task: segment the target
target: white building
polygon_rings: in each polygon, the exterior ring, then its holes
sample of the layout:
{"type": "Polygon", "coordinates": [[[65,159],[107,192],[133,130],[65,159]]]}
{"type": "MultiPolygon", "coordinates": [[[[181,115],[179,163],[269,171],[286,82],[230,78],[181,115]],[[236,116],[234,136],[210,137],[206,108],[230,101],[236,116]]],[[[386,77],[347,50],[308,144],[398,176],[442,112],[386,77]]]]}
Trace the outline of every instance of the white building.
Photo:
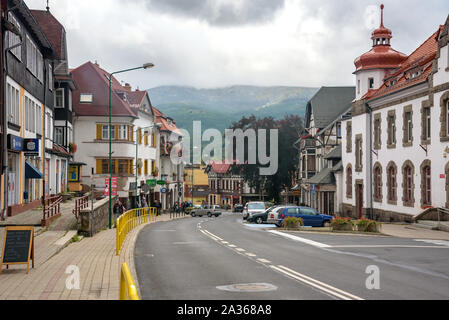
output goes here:
{"type": "Polygon", "coordinates": [[[343,137],[342,142],[343,178],[343,215],[355,217],[371,217],[375,219],[387,221],[410,221],[412,217],[429,208],[449,207],[449,161],[446,157],[449,150],[449,68],[448,37],[449,17],[444,26],[436,27],[436,31],[413,52],[408,56],[391,49],[390,42],[393,33],[382,25],[372,33],[373,48],[355,60],[356,70],[356,98],[352,105],[352,119],[342,121],[343,137]]]}

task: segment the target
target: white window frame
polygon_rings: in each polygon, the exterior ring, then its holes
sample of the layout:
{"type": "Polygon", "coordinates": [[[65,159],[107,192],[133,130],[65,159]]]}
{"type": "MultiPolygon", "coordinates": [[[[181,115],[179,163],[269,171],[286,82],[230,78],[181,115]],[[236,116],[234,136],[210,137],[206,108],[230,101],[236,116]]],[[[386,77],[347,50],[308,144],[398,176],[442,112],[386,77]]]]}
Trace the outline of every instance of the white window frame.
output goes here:
{"type": "Polygon", "coordinates": [[[109,125],[102,125],[102,136],[101,134],[102,140],[109,140],[109,134],[110,132],[109,125]]]}
{"type": "Polygon", "coordinates": [[[62,146],[64,146],[64,127],[55,127],[54,134],[55,134],[54,138],[54,142],[59,145],[62,146]]]}
{"type": "Polygon", "coordinates": [[[54,97],[54,102],[55,108],[65,108],[65,95],[64,88],[59,88],[55,90],[54,97]],[[62,91],[62,105],[58,105],[57,102],[58,101],[57,97],[58,93],[61,93],[62,91]]]}
{"type": "Polygon", "coordinates": [[[411,112],[407,112],[406,114],[407,126],[407,142],[411,142],[412,140],[412,114],[411,112]]]}
{"type": "Polygon", "coordinates": [[[430,139],[431,137],[431,112],[430,108],[425,108],[425,123],[426,127],[425,134],[426,139],[430,139]]]}
{"type": "Polygon", "coordinates": [[[71,111],[72,111],[72,92],[69,87],[68,94],[69,92],[68,106],[68,110],[71,111]]]}
{"type": "Polygon", "coordinates": [[[121,140],[128,140],[128,126],[126,125],[119,125],[118,128],[118,139],[121,140]]]}
{"type": "Polygon", "coordinates": [[[81,93],[80,96],[80,103],[93,103],[93,94],[91,93],[81,93]],[[90,99],[85,99],[89,97],[90,97],[90,99]]]}
{"type": "MultiPolygon", "coordinates": [[[[20,37],[17,35],[7,30],[6,34],[8,47],[10,47],[19,43],[20,43],[20,37]]],[[[22,46],[19,46],[9,51],[20,61],[22,61],[22,49],[21,51],[22,46]]],[[[20,33],[21,31],[21,27],[16,18],[10,11],[7,19],[16,26],[19,31],[20,33]]]]}
{"type": "Polygon", "coordinates": [[[14,124],[19,125],[21,125],[20,118],[20,97],[19,90],[16,86],[9,82],[7,84],[7,98],[8,114],[7,121],[14,124]]]}

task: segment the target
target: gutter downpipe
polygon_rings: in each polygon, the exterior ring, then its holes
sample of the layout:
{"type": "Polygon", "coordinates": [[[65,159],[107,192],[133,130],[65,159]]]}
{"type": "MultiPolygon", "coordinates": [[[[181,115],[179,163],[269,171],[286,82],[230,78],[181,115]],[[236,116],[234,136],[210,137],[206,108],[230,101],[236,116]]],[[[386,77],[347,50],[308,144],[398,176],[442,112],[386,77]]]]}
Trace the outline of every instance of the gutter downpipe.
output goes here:
{"type": "Polygon", "coordinates": [[[373,157],[372,153],[373,153],[372,149],[373,145],[372,140],[373,134],[372,113],[372,109],[366,101],[365,105],[369,113],[369,117],[370,125],[369,123],[370,145],[370,171],[369,176],[370,174],[370,217],[369,217],[372,221],[373,217],[373,167],[373,157]]]}
{"type": "MultiPolygon", "coordinates": [[[[13,46],[5,48],[6,43],[5,38],[6,31],[2,27],[3,55],[3,73],[2,77],[3,85],[3,95],[2,99],[3,105],[3,148],[2,152],[3,162],[4,186],[3,208],[0,219],[1,221],[5,220],[8,208],[8,156],[7,143],[8,115],[6,103],[7,85],[6,81],[8,72],[7,52],[23,44],[23,38],[19,33],[20,42],[13,46]]],[[[10,12],[19,6],[23,4],[21,0],[20,3],[12,7],[5,11],[5,15],[4,19],[9,22],[8,18],[10,12]]]]}

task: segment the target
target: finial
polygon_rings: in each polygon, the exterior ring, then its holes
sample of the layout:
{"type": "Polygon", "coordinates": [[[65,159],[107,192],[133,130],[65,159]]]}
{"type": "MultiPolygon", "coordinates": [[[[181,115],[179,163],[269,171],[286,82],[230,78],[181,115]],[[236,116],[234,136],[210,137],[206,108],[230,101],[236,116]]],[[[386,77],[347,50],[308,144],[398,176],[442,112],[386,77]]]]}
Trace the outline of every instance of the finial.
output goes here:
{"type": "Polygon", "coordinates": [[[46,9],[48,13],[50,10],[49,4],[49,0],[47,0],[47,6],[46,9]]]}
{"type": "Polygon", "coordinates": [[[384,6],[382,3],[380,7],[381,9],[381,27],[383,27],[383,12],[384,6]]]}

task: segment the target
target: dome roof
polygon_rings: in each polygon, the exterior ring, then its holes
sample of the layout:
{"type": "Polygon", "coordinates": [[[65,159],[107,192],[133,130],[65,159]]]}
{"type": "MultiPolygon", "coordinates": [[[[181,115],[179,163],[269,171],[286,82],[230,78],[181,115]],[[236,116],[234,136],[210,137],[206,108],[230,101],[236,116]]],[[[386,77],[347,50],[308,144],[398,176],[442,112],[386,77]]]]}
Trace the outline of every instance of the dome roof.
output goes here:
{"type": "Polygon", "coordinates": [[[384,5],[380,5],[381,11],[381,20],[380,27],[372,32],[373,47],[370,51],[365,53],[354,61],[356,67],[356,71],[371,69],[393,69],[398,67],[408,56],[391,48],[390,44],[390,40],[392,37],[392,33],[390,29],[383,26],[383,11],[384,5]]]}

